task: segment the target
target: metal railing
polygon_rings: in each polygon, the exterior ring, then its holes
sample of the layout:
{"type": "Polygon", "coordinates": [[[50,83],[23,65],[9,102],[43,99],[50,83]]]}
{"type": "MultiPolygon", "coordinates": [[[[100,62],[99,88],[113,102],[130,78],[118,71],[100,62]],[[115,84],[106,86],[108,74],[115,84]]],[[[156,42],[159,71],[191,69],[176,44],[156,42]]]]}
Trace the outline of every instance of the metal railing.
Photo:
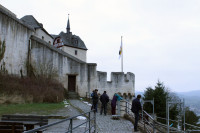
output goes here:
{"type": "MultiPolygon", "coordinates": [[[[143,130],[148,133],[162,132],[165,133],[167,131],[168,125],[164,124],[163,124],[159,122],[153,117],[144,110],[143,109],[141,115],[140,113],[140,118],[143,119],[138,122],[142,125],[143,125],[143,130]]],[[[173,127],[169,127],[169,132],[177,132],[175,133],[179,132],[184,133],[196,132],[200,132],[200,127],[196,126],[186,123],[185,123],[186,125],[196,128],[195,130],[191,130],[189,129],[184,132],[183,130],[173,127]]],[[[122,102],[126,102],[125,105],[125,113],[134,119],[135,118],[133,112],[132,114],[131,108],[132,104],[128,101],[124,99],[123,98],[122,102]]],[[[166,121],[166,118],[156,117],[158,119],[165,119],[166,121]]],[[[168,120],[176,122],[175,120],[170,120],[170,119],[168,120]]]]}
{"type": "MultiPolygon", "coordinates": [[[[170,131],[168,132],[175,132],[179,131],[180,132],[186,133],[195,132],[193,133],[198,132],[199,133],[200,131],[200,127],[198,126],[193,125],[186,123],[184,124],[191,128],[194,128],[192,129],[186,129],[185,131],[181,129],[178,129],[174,127],[170,127],[170,131]]],[[[167,121],[167,119],[166,118],[158,117],[157,116],[157,121],[159,119],[167,121]]],[[[173,123],[178,123],[178,120],[173,120],[169,119],[170,122],[173,123]]],[[[168,126],[164,124],[162,124],[161,127],[167,130],[167,128],[168,126]]]]}
{"type": "Polygon", "coordinates": [[[93,127],[93,132],[96,133],[96,112],[93,110],[91,110],[91,111],[83,113],[79,115],[74,116],[63,120],[61,120],[57,122],[52,123],[47,125],[41,126],[41,127],[26,131],[23,133],[34,133],[40,131],[42,131],[48,128],[64,122],[69,121],[69,125],[67,130],[66,133],[73,133],[74,130],[83,125],[86,124],[86,127],[84,132],[82,133],[87,133],[85,132],[91,133],[93,127]],[[87,118],[87,120],[80,124],[74,127],[73,124],[73,119],[77,118],[79,116],[86,116],[87,118]],[[92,118],[91,113],[93,113],[94,114],[92,118]],[[87,125],[88,123],[88,127],[87,129],[87,125]]]}
{"type": "MultiPolygon", "coordinates": [[[[140,124],[142,124],[144,129],[142,129],[148,133],[155,133],[155,122],[154,118],[145,111],[143,110],[141,114],[140,113],[140,118],[142,118],[142,121],[139,121],[140,124]]],[[[132,105],[133,104],[129,103],[129,101],[123,99],[123,100],[121,101],[126,102],[125,107],[125,113],[131,117],[131,118],[135,118],[135,117],[131,110],[132,105]]]]}
{"type": "MultiPolygon", "coordinates": [[[[142,110],[142,112],[140,114],[141,121],[140,119],[139,123],[143,126],[143,130],[148,133],[163,132],[165,131],[161,130],[160,131],[160,127],[167,126],[163,124],[158,122],[149,114],[144,110],[142,110]]],[[[128,102],[130,101],[124,100],[122,101],[126,102],[126,106],[125,110],[126,114],[127,114],[134,119],[135,117],[131,110],[131,108],[132,104],[130,103],[128,102]]],[[[171,131],[173,132],[172,129],[171,131]]]]}

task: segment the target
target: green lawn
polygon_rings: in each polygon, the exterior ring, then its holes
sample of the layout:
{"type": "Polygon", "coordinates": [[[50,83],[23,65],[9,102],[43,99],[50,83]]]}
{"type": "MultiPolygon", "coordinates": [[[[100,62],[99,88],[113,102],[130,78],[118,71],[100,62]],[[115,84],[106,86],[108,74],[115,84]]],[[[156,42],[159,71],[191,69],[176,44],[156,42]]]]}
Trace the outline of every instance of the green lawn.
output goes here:
{"type": "Polygon", "coordinates": [[[62,102],[60,103],[41,103],[25,104],[0,104],[0,116],[4,114],[13,114],[17,113],[24,114],[31,114],[46,115],[50,114],[54,112],[59,109],[64,108],[64,103],[62,102]]]}

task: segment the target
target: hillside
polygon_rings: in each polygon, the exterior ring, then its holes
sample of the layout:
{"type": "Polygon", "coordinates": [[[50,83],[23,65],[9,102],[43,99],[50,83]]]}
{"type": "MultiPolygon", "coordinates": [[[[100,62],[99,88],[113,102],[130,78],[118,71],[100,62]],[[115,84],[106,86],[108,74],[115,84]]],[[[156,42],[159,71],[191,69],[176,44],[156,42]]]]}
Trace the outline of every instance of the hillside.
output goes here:
{"type": "Polygon", "coordinates": [[[186,106],[190,107],[190,109],[194,111],[196,114],[200,116],[200,103],[199,105],[200,101],[200,90],[196,90],[196,91],[180,92],[177,93],[180,98],[184,98],[185,100],[185,102],[186,106]]]}

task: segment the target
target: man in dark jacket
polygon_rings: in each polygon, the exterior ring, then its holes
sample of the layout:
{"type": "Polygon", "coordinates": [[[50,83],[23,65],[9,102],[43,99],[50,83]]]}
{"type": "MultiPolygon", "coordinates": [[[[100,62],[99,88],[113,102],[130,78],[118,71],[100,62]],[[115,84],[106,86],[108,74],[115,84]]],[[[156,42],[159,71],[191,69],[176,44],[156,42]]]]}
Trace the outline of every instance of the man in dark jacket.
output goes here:
{"type": "Polygon", "coordinates": [[[137,132],[138,131],[137,128],[139,117],[139,110],[142,110],[140,101],[141,95],[137,95],[137,98],[132,101],[132,108],[131,109],[132,111],[135,115],[134,131],[137,132]]]}
{"type": "Polygon", "coordinates": [[[98,90],[96,88],[95,90],[92,97],[93,103],[93,110],[94,108],[96,113],[97,111],[97,106],[99,98],[98,93],[97,95],[98,90]]]}
{"type": "Polygon", "coordinates": [[[100,114],[102,115],[103,109],[104,111],[104,115],[106,115],[107,111],[107,103],[109,102],[109,98],[107,94],[106,95],[106,91],[104,91],[104,92],[100,97],[101,104],[102,102],[100,114]]]}

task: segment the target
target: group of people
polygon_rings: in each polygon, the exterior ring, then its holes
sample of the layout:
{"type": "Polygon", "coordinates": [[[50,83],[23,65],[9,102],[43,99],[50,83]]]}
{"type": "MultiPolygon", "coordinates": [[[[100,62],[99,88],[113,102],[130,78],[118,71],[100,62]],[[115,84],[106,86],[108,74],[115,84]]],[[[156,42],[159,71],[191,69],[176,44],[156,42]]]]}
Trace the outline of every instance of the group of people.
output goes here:
{"type": "MultiPolygon", "coordinates": [[[[99,98],[98,94],[98,90],[96,88],[92,93],[91,95],[92,99],[92,104],[91,111],[93,108],[96,113],[99,99],[101,102],[101,106],[100,115],[102,115],[103,111],[105,116],[107,113],[107,104],[109,101],[109,97],[106,93],[106,91],[104,91],[104,92],[100,97],[100,99],[99,98]]],[[[140,104],[141,95],[137,95],[137,99],[136,97],[132,102],[132,104],[131,111],[134,113],[135,117],[134,130],[135,132],[139,131],[137,129],[139,117],[139,111],[142,110],[141,103],[140,104]]],[[[117,93],[115,93],[111,102],[111,111],[112,115],[115,115],[116,113],[116,107],[117,101],[119,101],[123,99],[124,98],[120,97],[117,93]]]]}
{"type": "MultiPolygon", "coordinates": [[[[106,91],[104,91],[104,93],[100,96],[100,100],[102,104],[101,105],[101,109],[100,113],[102,116],[103,111],[105,116],[107,113],[107,104],[109,101],[109,97],[106,93],[106,91]]],[[[98,93],[97,95],[98,90],[96,88],[92,93],[91,95],[92,99],[92,105],[91,110],[94,109],[95,111],[96,112],[97,112],[97,108],[99,99],[98,93]]]]}

